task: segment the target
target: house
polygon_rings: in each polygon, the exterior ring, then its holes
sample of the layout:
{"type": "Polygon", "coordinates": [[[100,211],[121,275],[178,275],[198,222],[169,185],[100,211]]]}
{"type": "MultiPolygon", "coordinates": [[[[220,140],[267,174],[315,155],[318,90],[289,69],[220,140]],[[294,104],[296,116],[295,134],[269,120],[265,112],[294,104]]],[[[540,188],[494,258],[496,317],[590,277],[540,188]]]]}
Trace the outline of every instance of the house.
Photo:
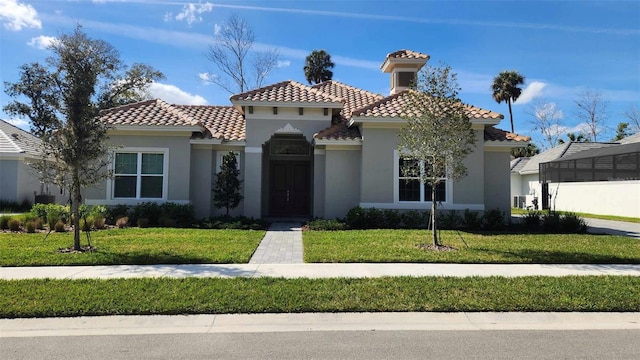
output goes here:
{"type": "Polygon", "coordinates": [[[620,216],[640,217],[640,133],[619,141],[610,143],[572,142],[563,144],[533,157],[511,160],[511,187],[513,206],[530,207],[534,198],[538,199],[540,208],[550,208],[558,210],[620,216]]]}
{"type": "MultiPolygon", "coordinates": [[[[239,161],[244,199],[234,213],[252,217],[342,217],[354,206],[404,210],[430,208],[430,192],[415,179],[404,177],[399,169],[402,157],[397,148],[397,133],[404,123],[401,115],[409,97],[409,85],[429,59],[428,55],[408,50],[400,50],[387,55],[380,69],[391,77],[390,96],[383,96],[335,81],[309,86],[293,81],[285,81],[231,96],[229,106],[170,105],[160,100],[150,100],[118,107],[103,112],[100,118],[114,127],[109,133],[110,141],[117,146],[113,159],[114,178],[86,192],[85,199],[88,204],[134,204],[145,201],[167,201],[193,204],[197,217],[204,217],[221,213],[212,205],[212,185],[224,154],[234,151],[239,161]]],[[[504,118],[501,114],[467,105],[476,138],[475,150],[464,160],[470,175],[457,182],[445,181],[440,188],[443,209],[480,211],[491,209],[509,210],[509,152],[511,148],[526,146],[529,139],[494,127],[504,118]]]]}
{"type": "MultiPolygon", "coordinates": [[[[56,194],[59,194],[59,188],[41,182],[34,169],[29,165],[29,161],[36,161],[39,157],[40,140],[31,134],[3,120],[0,120],[0,200],[4,201],[21,203],[25,202],[32,203],[37,202],[50,202],[55,201],[56,194]]],[[[58,196],[58,201],[62,200],[62,196],[58,196]]]]}

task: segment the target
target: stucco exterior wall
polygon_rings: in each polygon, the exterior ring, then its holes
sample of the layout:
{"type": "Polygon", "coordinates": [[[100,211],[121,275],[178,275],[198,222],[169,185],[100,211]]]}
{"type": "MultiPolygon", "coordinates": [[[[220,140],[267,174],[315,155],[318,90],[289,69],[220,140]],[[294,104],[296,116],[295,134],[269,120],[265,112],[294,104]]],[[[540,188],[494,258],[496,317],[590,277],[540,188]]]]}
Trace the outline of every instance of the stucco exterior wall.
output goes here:
{"type": "MultiPolygon", "coordinates": [[[[468,172],[467,176],[453,183],[453,187],[452,191],[454,204],[461,204],[463,208],[466,207],[476,209],[484,204],[484,187],[479,183],[480,179],[484,179],[485,167],[485,158],[483,146],[484,140],[484,134],[483,130],[475,130],[476,137],[474,151],[466,156],[464,160],[464,164],[468,172]]],[[[456,207],[459,211],[462,208],[456,207]]]]}
{"type": "Polygon", "coordinates": [[[506,213],[510,213],[510,193],[506,190],[510,188],[510,170],[509,165],[510,155],[508,151],[486,151],[484,154],[484,196],[485,210],[497,209],[506,213]]]}
{"type": "MultiPolygon", "coordinates": [[[[149,133],[151,134],[132,133],[131,135],[117,134],[110,134],[110,143],[126,151],[126,148],[135,148],[143,150],[147,148],[159,149],[160,148],[168,150],[167,188],[166,201],[171,202],[188,203],[190,198],[191,148],[189,139],[191,134],[187,133],[174,134],[170,133],[149,133]]],[[[122,204],[133,204],[144,202],[144,200],[124,199],[107,199],[107,187],[110,186],[111,181],[104,181],[101,185],[87,190],[86,195],[86,202],[89,204],[105,204],[109,205],[122,204]]]]}
{"type": "Polygon", "coordinates": [[[352,150],[326,150],[326,161],[327,165],[326,169],[325,184],[324,217],[328,219],[335,218],[343,218],[349,209],[359,205],[360,199],[360,184],[361,182],[359,165],[361,161],[362,152],[356,148],[352,150]]]}
{"type": "Polygon", "coordinates": [[[313,194],[313,207],[312,216],[324,218],[325,216],[325,207],[327,203],[325,198],[326,196],[326,152],[324,148],[314,150],[313,167],[313,184],[312,190],[313,194]]]}
{"type": "Polygon", "coordinates": [[[244,168],[244,181],[243,185],[244,193],[244,216],[258,218],[262,217],[262,196],[261,192],[262,182],[262,148],[260,147],[260,152],[248,152],[249,148],[245,153],[244,168]]]}
{"type": "Polygon", "coordinates": [[[0,162],[0,200],[11,201],[15,201],[19,202],[18,191],[18,164],[21,160],[7,159],[2,159],[0,162]]]}
{"type": "Polygon", "coordinates": [[[289,124],[302,133],[309,142],[313,139],[313,135],[331,125],[331,116],[323,116],[322,109],[304,109],[304,115],[298,115],[298,108],[278,108],[278,115],[273,115],[271,107],[267,108],[256,107],[253,114],[246,116],[246,147],[260,147],[273,136],[276,131],[283,128],[289,124]]]}
{"type": "Polygon", "coordinates": [[[640,218],[640,180],[634,180],[632,181],[611,181],[589,182],[557,183],[549,183],[549,191],[551,196],[550,205],[557,210],[589,213],[594,214],[624,216],[640,218]]]}
{"type": "Polygon", "coordinates": [[[212,215],[212,195],[213,173],[215,168],[214,163],[214,157],[215,151],[211,149],[206,149],[192,148],[191,153],[191,166],[190,185],[190,197],[194,210],[194,214],[197,219],[208,217],[212,215]]]}
{"type": "Polygon", "coordinates": [[[362,151],[361,153],[360,202],[365,203],[393,203],[394,199],[393,188],[394,190],[394,152],[397,148],[397,129],[373,128],[369,128],[365,126],[361,130],[363,138],[362,151]]]}

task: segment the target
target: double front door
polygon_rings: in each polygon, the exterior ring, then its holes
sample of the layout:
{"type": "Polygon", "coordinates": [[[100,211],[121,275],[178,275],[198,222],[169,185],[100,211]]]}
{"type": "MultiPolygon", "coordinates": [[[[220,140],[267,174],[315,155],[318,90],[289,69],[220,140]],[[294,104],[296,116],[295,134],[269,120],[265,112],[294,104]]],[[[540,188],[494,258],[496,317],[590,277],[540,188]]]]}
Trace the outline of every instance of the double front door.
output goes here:
{"type": "Polygon", "coordinates": [[[271,216],[306,216],[310,215],[310,161],[270,161],[270,195],[269,208],[271,216]]]}

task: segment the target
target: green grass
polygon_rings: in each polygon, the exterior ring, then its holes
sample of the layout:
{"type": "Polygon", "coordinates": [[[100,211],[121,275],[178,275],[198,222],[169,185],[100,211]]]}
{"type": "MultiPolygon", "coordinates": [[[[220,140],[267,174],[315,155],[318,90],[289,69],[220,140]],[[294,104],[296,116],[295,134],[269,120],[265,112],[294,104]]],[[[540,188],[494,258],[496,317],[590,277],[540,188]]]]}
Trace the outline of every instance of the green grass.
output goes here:
{"type": "Polygon", "coordinates": [[[422,250],[417,245],[430,242],[430,233],[425,230],[354,230],[350,231],[308,231],[303,233],[305,262],[433,262],[456,263],[599,263],[603,264],[618,263],[640,263],[640,241],[634,238],[618,236],[581,234],[485,234],[449,231],[444,231],[440,233],[443,244],[456,247],[459,251],[444,251],[438,252],[422,250]],[[461,241],[461,235],[468,247],[461,241]]]}
{"type": "Polygon", "coordinates": [[[444,312],[475,311],[542,311],[629,312],[640,311],[640,277],[594,276],[590,277],[456,278],[429,277],[423,278],[325,279],[239,278],[232,279],[200,278],[173,279],[169,278],[100,280],[0,280],[0,318],[31,317],[168,314],[335,312],[421,311],[444,312]]]}
{"type": "MultiPolygon", "coordinates": [[[[585,218],[591,218],[598,219],[619,221],[636,223],[640,223],[640,218],[609,215],[604,215],[585,213],[578,212],[578,213],[573,212],[573,213],[585,218]]],[[[520,215],[527,214],[528,210],[516,208],[511,208],[511,215],[520,215]]],[[[564,211],[558,211],[558,213],[569,213],[564,211]]]]}
{"type": "MultiPolygon", "coordinates": [[[[44,234],[0,233],[0,266],[74,265],[150,264],[215,263],[247,263],[264,235],[265,231],[228,230],[174,229],[164,228],[129,228],[97,231],[91,232],[92,244],[99,249],[95,252],[59,254],[58,249],[73,246],[73,233],[51,233],[47,240],[43,240],[44,234]]],[[[81,242],[86,245],[86,238],[83,232],[81,242]]]]}

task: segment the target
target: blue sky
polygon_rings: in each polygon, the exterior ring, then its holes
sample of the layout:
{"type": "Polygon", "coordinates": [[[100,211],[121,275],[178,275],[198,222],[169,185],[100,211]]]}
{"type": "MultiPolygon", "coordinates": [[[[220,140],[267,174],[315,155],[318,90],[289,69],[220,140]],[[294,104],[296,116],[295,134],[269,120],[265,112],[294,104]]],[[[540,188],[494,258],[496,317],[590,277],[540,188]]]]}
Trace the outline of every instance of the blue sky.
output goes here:
{"type": "MultiPolygon", "coordinates": [[[[314,49],[327,49],[336,64],[333,79],[377,93],[388,94],[389,77],[378,69],[387,53],[401,49],[409,49],[430,54],[432,64],[447,63],[458,73],[462,90],[461,97],[465,102],[505,114],[505,119],[498,127],[509,129],[507,105],[494,102],[489,89],[493,76],[504,70],[517,70],[526,77],[525,91],[514,107],[515,132],[535,136],[528,112],[536,102],[554,103],[563,115],[564,131],[579,131],[574,100],[579,92],[588,89],[601,93],[608,103],[607,139],[611,137],[617,123],[625,120],[622,112],[640,104],[640,1],[338,1],[225,1],[205,2],[142,0],[0,0],[0,79],[11,82],[18,80],[18,67],[24,63],[44,60],[49,52],[42,47],[59,34],[71,32],[80,23],[89,36],[107,41],[117,48],[126,63],[146,63],[163,72],[166,78],[153,86],[150,93],[171,103],[228,105],[229,93],[202,80],[205,75],[215,72],[205,55],[215,30],[232,14],[237,14],[249,23],[256,33],[256,49],[275,48],[280,52],[281,65],[267,80],[267,84],[289,79],[305,83],[303,70],[305,56],[314,49]]],[[[0,111],[0,116],[28,129],[28,124],[0,111]]],[[[6,105],[10,99],[3,91],[0,95],[0,106],[6,105]]]]}

